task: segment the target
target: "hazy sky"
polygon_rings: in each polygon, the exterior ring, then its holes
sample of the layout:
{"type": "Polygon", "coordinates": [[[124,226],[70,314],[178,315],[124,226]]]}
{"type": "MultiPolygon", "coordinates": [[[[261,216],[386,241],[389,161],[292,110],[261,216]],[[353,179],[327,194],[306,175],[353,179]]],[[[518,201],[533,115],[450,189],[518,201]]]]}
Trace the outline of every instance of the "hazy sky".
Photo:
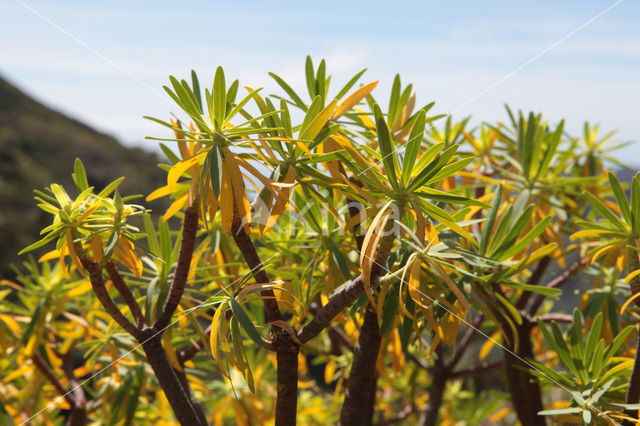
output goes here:
{"type": "Polygon", "coordinates": [[[309,53],[316,62],[325,57],[335,89],[362,68],[369,68],[362,81],[382,80],[375,92],[379,100],[386,100],[394,74],[400,72],[403,83],[414,82],[419,104],[435,100],[437,113],[455,112],[456,119],[472,114],[474,121],[505,119],[503,104],[508,103],[512,108],[541,111],[552,123],[566,117],[568,130],[579,133],[584,120],[600,122],[603,130],[619,129],[618,140],[639,140],[636,145],[619,152],[621,158],[640,165],[640,4],[637,0],[609,1],[493,1],[423,2],[413,1],[321,2],[265,1],[261,2],[71,1],[0,0],[0,74],[43,101],[127,143],[154,145],[142,140],[145,135],[164,136],[164,129],[141,118],[143,114],[164,117],[176,109],[161,89],[171,74],[184,78],[192,68],[198,71],[202,84],[210,85],[216,67],[223,64],[228,80],[239,78],[241,83],[273,93],[278,89],[266,73],[272,70],[294,84],[295,88],[304,91],[304,58],[309,53]]]}

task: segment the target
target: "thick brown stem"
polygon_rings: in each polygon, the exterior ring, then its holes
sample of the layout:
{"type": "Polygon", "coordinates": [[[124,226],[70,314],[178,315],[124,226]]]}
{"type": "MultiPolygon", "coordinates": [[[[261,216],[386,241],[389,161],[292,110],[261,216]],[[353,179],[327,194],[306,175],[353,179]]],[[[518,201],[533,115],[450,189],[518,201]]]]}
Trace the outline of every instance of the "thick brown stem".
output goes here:
{"type": "Polygon", "coordinates": [[[62,356],[62,362],[63,360],[62,368],[69,381],[70,391],[73,396],[74,404],[72,405],[71,412],[68,422],[68,426],[83,426],[87,424],[86,404],[87,404],[86,396],[83,388],[75,376],[73,366],[72,350],[62,356]]]}
{"type": "Polygon", "coordinates": [[[67,390],[61,383],[55,374],[41,356],[37,354],[33,356],[34,364],[54,387],[59,394],[66,400],[70,407],[70,414],[66,422],[67,426],[84,426],[87,420],[86,415],[86,398],[83,390],[73,374],[70,353],[63,357],[63,370],[69,380],[71,389],[67,390]]]}
{"type": "MultiPolygon", "coordinates": [[[[326,305],[322,307],[309,323],[299,330],[297,334],[298,339],[304,344],[315,337],[326,328],[337,315],[344,309],[349,306],[364,293],[364,289],[361,274],[341,291],[332,297],[326,305]]],[[[377,281],[378,276],[374,277],[372,273],[372,288],[377,281]]]]}
{"type": "MultiPolygon", "coordinates": [[[[503,351],[504,355],[504,362],[508,388],[511,395],[512,403],[520,421],[523,426],[545,426],[546,422],[544,417],[537,414],[538,412],[543,410],[541,391],[538,380],[526,371],[530,366],[522,361],[534,357],[530,333],[531,332],[530,323],[524,321],[523,324],[517,327],[518,337],[517,335],[518,342],[517,351],[514,355],[515,346],[511,344],[503,351]]],[[[510,337],[509,341],[514,342],[515,335],[510,337]]]]}
{"type": "Polygon", "coordinates": [[[110,260],[104,265],[111,280],[129,308],[136,322],[137,328],[142,328],[146,325],[144,317],[140,308],[129,288],[124,281],[117,268],[113,262],[110,260]]]}
{"type": "Polygon", "coordinates": [[[194,396],[189,382],[184,371],[179,371],[174,368],[174,373],[177,377],[184,390],[186,395],[190,402],[199,420],[201,425],[206,425],[207,423],[206,417],[202,408],[194,396]]]}
{"type": "MultiPolygon", "coordinates": [[[[261,260],[250,237],[244,229],[241,219],[235,216],[231,230],[234,241],[242,254],[247,264],[250,268],[256,283],[266,283],[270,282],[269,278],[264,268],[261,260]]],[[[283,320],[276,298],[273,290],[262,290],[261,295],[265,298],[264,303],[268,322],[283,320]]]]}
{"type": "MultiPolygon", "coordinates": [[[[276,425],[295,425],[297,416],[298,356],[299,347],[284,330],[275,327],[272,331],[273,341],[273,347],[276,352],[277,362],[277,393],[275,415],[276,425]]],[[[257,283],[266,283],[270,281],[255,247],[250,237],[244,229],[241,219],[235,215],[232,227],[232,234],[235,242],[252,272],[253,277],[257,283]]],[[[281,321],[283,320],[274,292],[270,290],[262,290],[262,294],[268,322],[281,321]]]]}
{"type": "Polygon", "coordinates": [[[292,426],[296,425],[297,412],[298,374],[298,350],[295,346],[290,351],[280,350],[276,353],[277,359],[277,393],[275,417],[275,425],[281,426],[292,426]]]}
{"type": "Polygon", "coordinates": [[[65,388],[61,383],[58,378],[44,360],[39,354],[35,354],[32,359],[34,364],[38,369],[53,386],[58,394],[64,398],[69,405],[73,407],[75,402],[71,394],[65,388]]]}
{"type": "MultiPolygon", "coordinates": [[[[640,336],[638,339],[634,363],[628,386],[625,401],[628,404],[638,404],[640,401],[640,336]]],[[[638,410],[625,410],[625,414],[637,420],[638,416],[638,410]]],[[[628,421],[624,421],[623,426],[631,426],[635,425],[635,422],[628,421]]]]}
{"type": "Polygon", "coordinates": [[[435,360],[435,364],[432,370],[432,381],[429,390],[429,398],[427,407],[422,416],[421,423],[422,426],[434,426],[438,424],[439,411],[442,404],[446,384],[449,377],[450,370],[445,364],[442,358],[443,353],[440,346],[435,350],[438,355],[435,360]]]}
{"type": "Polygon", "coordinates": [[[158,382],[171,406],[177,419],[181,425],[205,425],[199,419],[196,410],[189,399],[185,390],[171,365],[161,344],[161,333],[156,329],[152,327],[144,329],[141,335],[141,342],[148,361],[153,370],[158,382]]]}
{"type": "Polygon", "coordinates": [[[178,259],[173,278],[165,303],[160,314],[152,326],[161,332],[169,325],[172,316],[180,302],[186,283],[191,265],[190,265],[195,245],[198,221],[198,203],[197,199],[193,204],[186,209],[185,213],[181,243],[178,259]]]}
{"type": "Polygon", "coordinates": [[[95,294],[107,312],[124,330],[134,337],[139,338],[141,330],[128,320],[119,309],[109,294],[105,286],[102,274],[102,268],[97,264],[91,261],[87,258],[83,257],[82,262],[85,269],[89,272],[91,284],[95,294]]]}
{"type": "Polygon", "coordinates": [[[342,407],[339,424],[347,426],[356,425],[360,426],[371,425],[373,421],[377,375],[376,370],[376,364],[381,343],[377,314],[373,308],[367,306],[363,323],[357,345],[354,352],[354,357],[349,376],[344,403],[342,407]]]}

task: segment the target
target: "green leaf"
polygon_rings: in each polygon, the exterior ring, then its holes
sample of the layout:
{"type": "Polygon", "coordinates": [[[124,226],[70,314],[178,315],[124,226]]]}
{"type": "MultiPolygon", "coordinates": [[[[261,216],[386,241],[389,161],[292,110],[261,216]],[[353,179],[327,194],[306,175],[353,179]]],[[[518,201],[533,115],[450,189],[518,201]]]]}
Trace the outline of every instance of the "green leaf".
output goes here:
{"type": "Polygon", "coordinates": [[[422,186],[431,180],[450,160],[456,152],[458,148],[458,145],[453,145],[446,149],[439,154],[427,165],[421,170],[417,174],[412,180],[407,187],[407,191],[412,191],[422,186]]]}
{"type": "Polygon", "coordinates": [[[502,282],[501,285],[521,290],[535,293],[540,294],[546,297],[557,298],[562,294],[562,290],[557,288],[551,288],[544,286],[517,283],[509,282],[502,282]]]}
{"type": "Polygon", "coordinates": [[[508,250],[502,254],[498,260],[502,260],[509,259],[514,256],[527,247],[531,244],[531,242],[541,234],[553,218],[547,215],[542,221],[537,224],[522,238],[516,243],[508,250]]]}
{"type": "Polygon", "coordinates": [[[33,314],[31,320],[25,329],[21,337],[20,342],[21,345],[25,344],[29,339],[33,333],[36,325],[40,319],[48,300],[47,298],[41,298],[39,301],[33,314]]]}
{"type": "Polygon", "coordinates": [[[49,234],[40,240],[32,244],[21,250],[18,254],[18,255],[22,255],[23,254],[41,247],[45,245],[50,242],[58,236],[63,230],[61,227],[58,231],[49,233],[49,234]]]}
{"type": "Polygon", "coordinates": [[[391,134],[379,106],[375,103],[374,108],[374,113],[379,144],[380,151],[384,168],[390,183],[396,191],[399,190],[399,186],[397,177],[399,170],[398,161],[393,148],[391,134]]]}
{"type": "Polygon", "coordinates": [[[244,106],[251,99],[263,88],[257,88],[259,89],[252,90],[230,111],[225,120],[228,121],[232,119],[244,106]]]}
{"type": "MultiPolygon", "coordinates": [[[[317,95],[313,100],[306,113],[302,123],[299,130],[299,135],[304,134],[306,130],[313,121],[318,115],[322,109],[321,98],[317,95]]],[[[299,139],[303,139],[301,136],[299,139]]]]}
{"type": "Polygon", "coordinates": [[[406,145],[402,169],[402,182],[405,186],[408,183],[423,139],[426,122],[426,111],[424,110],[419,111],[414,123],[408,140],[406,145]]]}
{"type": "Polygon", "coordinates": [[[193,70],[191,70],[191,75],[193,92],[200,109],[201,111],[203,107],[202,102],[202,97],[199,83],[196,72],[193,70]]]}
{"type": "Polygon", "coordinates": [[[223,127],[225,117],[226,99],[226,88],[223,68],[220,65],[217,69],[215,74],[212,92],[214,112],[214,119],[217,131],[221,131],[223,127]]]}
{"type": "Polygon", "coordinates": [[[540,411],[537,413],[540,415],[550,415],[554,416],[568,414],[576,414],[581,413],[582,409],[578,407],[572,407],[570,408],[556,409],[540,411]]]}
{"type": "Polygon", "coordinates": [[[221,182],[222,162],[220,150],[215,144],[207,155],[209,163],[209,175],[213,192],[216,198],[219,198],[221,189],[221,182]]]}
{"type": "Polygon", "coordinates": [[[632,180],[631,189],[631,202],[632,222],[632,226],[633,232],[636,237],[640,236],[640,172],[634,176],[632,180]]]}
{"type": "Polygon", "coordinates": [[[586,190],[583,194],[590,202],[593,209],[605,218],[609,220],[615,227],[622,231],[627,231],[627,227],[614,212],[609,209],[606,205],[591,193],[586,190]]]}
{"type": "Polygon", "coordinates": [[[262,339],[255,326],[242,307],[235,299],[231,298],[229,301],[230,306],[234,316],[238,322],[242,327],[250,338],[258,345],[262,347],[264,343],[262,339]]]}
{"type": "Polygon", "coordinates": [[[587,338],[583,360],[585,365],[593,359],[593,355],[596,344],[600,338],[600,335],[603,323],[603,315],[600,311],[593,321],[587,338]]]}
{"type": "Polygon", "coordinates": [[[124,177],[120,177],[112,182],[103,189],[97,196],[99,198],[103,198],[109,196],[119,185],[125,178],[124,177]]]}
{"type": "Polygon", "coordinates": [[[316,86],[314,69],[312,60],[309,54],[306,58],[305,69],[306,83],[308,90],[310,98],[315,100],[315,99],[318,94],[316,90],[316,86]]]}
{"type": "MultiPolygon", "coordinates": [[[[287,105],[286,101],[281,100],[280,107],[281,112],[280,121],[281,121],[284,135],[290,138],[294,137],[293,136],[293,132],[291,122],[290,114],[287,105]]],[[[305,108],[306,110],[306,105],[305,108]]]]}
{"type": "Polygon", "coordinates": [[[81,192],[88,188],[88,183],[84,166],[83,167],[82,161],[78,158],[76,158],[74,164],[74,172],[72,176],[78,190],[81,192]]]}
{"type": "Polygon", "coordinates": [[[307,111],[307,106],[297,94],[284,80],[274,73],[270,72],[268,73],[276,82],[289,96],[298,107],[304,111],[307,111]]]}
{"type": "Polygon", "coordinates": [[[388,121],[392,126],[399,114],[401,109],[400,101],[400,97],[401,83],[399,74],[396,74],[392,87],[389,104],[388,113],[388,121]]]}
{"type": "Polygon", "coordinates": [[[366,68],[359,72],[347,82],[347,83],[338,93],[335,98],[336,99],[341,99],[355,84],[359,79],[367,70],[366,68]]]}
{"type": "Polygon", "coordinates": [[[609,181],[611,186],[618,205],[620,209],[622,215],[625,221],[630,224],[632,223],[632,218],[631,209],[629,205],[629,202],[618,180],[613,172],[609,172],[608,175],[609,181]]]}
{"type": "Polygon", "coordinates": [[[388,295],[385,300],[383,308],[382,317],[380,321],[380,334],[384,336],[388,334],[391,331],[398,308],[399,300],[398,292],[399,282],[397,282],[392,285],[388,295]]]}
{"type": "Polygon", "coordinates": [[[321,105],[325,106],[326,96],[326,82],[325,78],[326,72],[326,64],[324,59],[322,59],[318,67],[316,74],[315,80],[316,92],[321,98],[321,105]]]}
{"type": "Polygon", "coordinates": [[[239,85],[239,82],[236,78],[227,90],[226,99],[226,103],[227,105],[226,110],[230,110],[229,109],[234,103],[236,98],[239,85]]]}

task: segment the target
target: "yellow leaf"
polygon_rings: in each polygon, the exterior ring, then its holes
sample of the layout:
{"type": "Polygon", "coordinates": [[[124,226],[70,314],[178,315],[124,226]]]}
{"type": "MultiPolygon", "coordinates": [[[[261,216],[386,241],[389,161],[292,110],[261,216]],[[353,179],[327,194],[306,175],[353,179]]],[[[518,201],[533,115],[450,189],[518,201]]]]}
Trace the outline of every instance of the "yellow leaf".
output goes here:
{"type": "MultiPolygon", "coordinates": [[[[289,202],[290,197],[292,192],[292,187],[283,188],[283,189],[279,191],[276,201],[266,225],[264,228],[263,232],[267,232],[275,223],[285,210],[289,202]]],[[[295,181],[296,173],[295,168],[289,165],[284,181],[285,184],[291,184],[295,181]]],[[[274,181],[274,185],[276,184],[274,181]]]]}
{"type": "Polygon", "coordinates": [[[225,377],[230,378],[228,371],[224,367],[221,360],[219,347],[218,343],[219,337],[219,330],[221,322],[225,320],[222,314],[227,310],[223,307],[228,305],[219,305],[213,317],[212,321],[212,325],[210,335],[210,342],[211,352],[221,372],[225,377]]]}
{"type": "Polygon", "coordinates": [[[81,280],[80,285],[79,285],[75,287],[66,293],[67,298],[73,298],[81,295],[84,294],[92,289],[92,286],[90,281],[84,280],[82,282],[81,280]]]}
{"type": "Polygon", "coordinates": [[[513,408],[508,407],[498,410],[497,412],[490,416],[489,421],[493,422],[497,422],[503,419],[509,414],[513,412],[513,408]]]}
{"type": "Polygon", "coordinates": [[[380,81],[375,81],[362,86],[357,89],[346,98],[336,109],[333,115],[332,119],[335,120],[339,118],[350,110],[354,106],[369,94],[377,85],[380,81]]]}
{"type": "Polygon", "coordinates": [[[640,269],[639,269],[632,272],[627,275],[624,281],[625,284],[627,284],[635,277],[639,275],[640,275],[640,269]]]}
{"type": "Polygon", "coordinates": [[[175,164],[169,171],[167,178],[167,186],[173,191],[178,180],[190,167],[196,164],[202,160],[203,162],[207,153],[206,151],[197,155],[186,160],[181,161],[175,164]]]}
{"type": "Polygon", "coordinates": [[[574,240],[580,238],[584,238],[597,237],[603,235],[609,234],[610,232],[611,231],[601,230],[582,230],[572,234],[570,237],[570,240],[574,240]]]}
{"type": "Polygon", "coordinates": [[[599,258],[604,255],[608,252],[615,249],[620,248],[620,244],[616,244],[612,245],[603,247],[597,251],[591,260],[591,264],[594,264],[597,260],[599,258]]]}
{"type": "Polygon", "coordinates": [[[92,259],[94,262],[98,262],[102,257],[103,253],[103,250],[101,238],[99,234],[96,234],[92,236],[91,241],[92,255],[92,259]]]}
{"type": "Polygon", "coordinates": [[[75,248],[71,231],[71,229],[67,229],[66,234],[66,241],[70,256],[77,269],[82,273],[84,269],[80,260],[77,255],[75,248]]]}
{"type": "Polygon", "coordinates": [[[500,337],[500,332],[495,332],[482,346],[478,356],[479,360],[482,361],[485,359],[495,344],[499,341],[500,337]]]}
{"type": "Polygon", "coordinates": [[[163,216],[162,220],[165,222],[179,211],[186,203],[188,199],[188,193],[186,193],[180,197],[173,202],[169,207],[163,216]]]}
{"type": "Polygon", "coordinates": [[[229,168],[226,161],[222,161],[222,168],[221,187],[220,196],[220,209],[223,229],[226,234],[230,236],[233,222],[234,208],[233,191],[229,168]]]}
{"type": "Polygon", "coordinates": [[[250,233],[251,219],[251,208],[247,198],[245,184],[237,162],[234,155],[227,149],[223,149],[223,160],[227,165],[227,169],[230,173],[231,184],[237,211],[243,223],[245,232],[250,233]]]}
{"type": "Polygon", "coordinates": [[[372,269],[376,260],[376,253],[381,241],[385,236],[386,228],[390,217],[390,213],[386,211],[389,204],[387,203],[374,219],[367,232],[364,240],[360,258],[361,264],[363,286],[366,294],[372,306],[375,308],[376,304],[371,294],[371,277],[372,269]]]}
{"type": "Polygon", "coordinates": [[[10,315],[4,314],[0,314],[0,320],[1,320],[8,326],[10,330],[18,336],[21,334],[21,328],[20,326],[14,318],[10,315]]]}
{"type": "Polygon", "coordinates": [[[168,186],[164,186],[155,190],[150,194],[146,197],[146,201],[151,201],[171,194],[172,193],[172,189],[168,186]]]}
{"type": "Polygon", "coordinates": [[[299,139],[304,140],[313,140],[321,130],[327,122],[336,108],[337,103],[336,99],[328,105],[314,118],[306,129],[299,135],[299,139]]]}
{"type": "Polygon", "coordinates": [[[38,262],[41,263],[50,260],[54,259],[59,258],[60,254],[61,253],[57,250],[55,249],[45,254],[38,259],[38,262]]]}
{"type": "Polygon", "coordinates": [[[241,166],[254,176],[275,196],[278,195],[276,191],[271,180],[267,178],[263,175],[248,162],[241,158],[236,156],[236,160],[240,166],[241,166]]]}
{"type": "Polygon", "coordinates": [[[301,353],[303,352],[299,352],[298,355],[298,370],[300,375],[306,375],[308,372],[308,366],[306,361],[306,357],[301,353]]]}
{"type": "Polygon", "coordinates": [[[637,293],[625,301],[625,302],[622,306],[620,311],[620,315],[622,315],[631,302],[640,297],[640,292],[638,293],[637,293]]]}
{"type": "Polygon", "coordinates": [[[324,371],[324,379],[326,384],[328,384],[332,383],[336,367],[336,363],[334,360],[330,360],[330,361],[326,363],[324,371]]]}
{"type": "Polygon", "coordinates": [[[456,296],[465,309],[465,314],[471,311],[469,303],[467,299],[457,286],[442,267],[436,262],[429,260],[429,262],[433,267],[449,288],[456,296]]]}

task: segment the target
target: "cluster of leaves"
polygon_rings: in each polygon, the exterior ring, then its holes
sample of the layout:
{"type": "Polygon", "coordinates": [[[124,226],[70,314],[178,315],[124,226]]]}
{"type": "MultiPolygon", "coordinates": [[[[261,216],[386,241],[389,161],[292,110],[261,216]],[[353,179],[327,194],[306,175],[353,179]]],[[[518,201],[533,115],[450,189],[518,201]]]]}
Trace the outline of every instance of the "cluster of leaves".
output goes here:
{"type": "Polygon", "coordinates": [[[56,248],[37,263],[28,261],[18,283],[4,281],[0,302],[0,347],[4,354],[0,398],[5,419],[18,423],[45,410],[47,423],[59,423],[80,405],[55,396],[81,388],[84,412],[91,420],[109,419],[110,423],[165,422],[170,405],[146,362],[134,328],[129,330],[96,300],[104,266],[109,273],[105,288],[129,322],[152,324],[164,315],[183,273],[187,283],[169,327],[160,329],[163,350],[175,373],[183,377],[211,424],[264,422],[274,419],[273,401],[281,390],[275,373],[281,333],[298,353],[299,424],[337,423],[348,380],[352,380],[368,312],[376,313],[381,351],[373,351],[375,419],[413,423],[434,409],[442,424],[524,418],[514,376],[521,373],[545,390],[559,388],[561,397],[545,400],[539,415],[578,416],[589,424],[594,416],[607,420],[626,418],[622,411],[639,408],[625,403],[622,393],[633,365],[632,332],[637,307],[619,314],[619,304],[637,299],[640,198],[640,176],[633,179],[630,201],[614,174],[603,169],[611,154],[588,124],[581,139],[566,134],[563,121],[553,127],[539,115],[508,112],[509,122],[468,127],[469,118],[456,123],[449,117],[432,114],[433,102],[417,109],[412,87],[395,78],[385,110],[373,96],[377,81],[358,86],[364,69],[332,96],[324,60],[315,68],[309,57],[306,65],[307,101],[278,76],[271,74],[285,94],[262,97],[259,89],[248,88],[242,97],[237,79],[228,86],[221,68],[216,71],[212,86],[203,90],[194,72],[190,81],[173,78],[165,89],[182,111],[170,121],[149,118],[172,130],[170,138],[158,138],[167,157],[167,183],[146,198],[168,197],[173,201],[156,227],[142,206],[130,205],[117,193],[118,180],[97,195],[87,184],[82,164],[77,160],[74,175],[78,193],[74,200],[55,183],[37,197],[40,207],[55,217],[41,240],[24,251],[56,241],[56,248]],[[563,285],[581,271],[592,276],[583,286],[585,315],[564,316],[558,303],[563,285]],[[183,245],[189,208],[198,210],[193,256],[181,266],[181,240],[169,224],[184,217],[183,245]],[[496,365],[504,367],[506,379],[492,385],[502,390],[478,391],[468,378],[496,365]],[[328,330],[316,337],[309,325],[320,323],[347,293],[355,299],[320,325],[328,330]],[[473,339],[479,332],[491,337],[479,352],[473,339]],[[555,322],[548,331],[546,321],[572,322],[565,334],[555,322]],[[143,215],[140,230],[131,224],[129,217],[143,215]],[[274,300],[285,316],[272,318],[274,300]],[[510,355],[522,358],[514,373],[510,355]],[[65,358],[72,358],[73,370],[62,366],[65,358]],[[491,350],[497,342],[502,348],[502,357],[491,350]],[[626,280],[633,289],[614,284],[626,280]],[[122,286],[133,289],[128,299],[122,286]]]}

